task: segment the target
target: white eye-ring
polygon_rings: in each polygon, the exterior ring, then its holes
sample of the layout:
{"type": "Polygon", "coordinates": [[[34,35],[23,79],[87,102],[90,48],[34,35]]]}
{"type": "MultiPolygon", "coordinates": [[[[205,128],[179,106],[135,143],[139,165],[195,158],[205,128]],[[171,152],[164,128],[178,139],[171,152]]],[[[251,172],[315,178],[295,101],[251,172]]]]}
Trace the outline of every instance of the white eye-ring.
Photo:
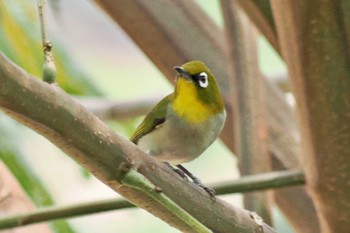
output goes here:
{"type": "Polygon", "coordinates": [[[207,87],[209,83],[208,82],[208,77],[207,73],[203,72],[201,72],[198,76],[198,82],[200,87],[205,88],[207,87]]]}

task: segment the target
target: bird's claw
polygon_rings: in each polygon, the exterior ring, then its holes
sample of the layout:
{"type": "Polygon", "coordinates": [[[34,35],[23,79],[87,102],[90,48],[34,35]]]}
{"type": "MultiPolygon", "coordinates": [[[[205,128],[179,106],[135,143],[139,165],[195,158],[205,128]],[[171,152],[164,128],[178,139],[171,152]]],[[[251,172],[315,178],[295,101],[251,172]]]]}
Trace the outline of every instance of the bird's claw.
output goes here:
{"type": "Polygon", "coordinates": [[[179,169],[173,168],[173,172],[174,171],[183,179],[187,181],[188,181],[188,177],[187,176],[183,171],[179,169]]]}
{"type": "Polygon", "coordinates": [[[215,197],[215,190],[204,185],[201,181],[201,180],[195,177],[194,179],[193,177],[193,183],[199,186],[200,187],[209,194],[210,198],[215,202],[216,198],[215,197]]]}
{"type": "Polygon", "coordinates": [[[185,180],[188,181],[188,176],[192,180],[194,184],[198,186],[208,193],[211,199],[212,199],[214,203],[216,199],[215,196],[215,190],[208,187],[203,184],[200,179],[196,177],[181,165],[177,165],[178,168],[175,168],[168,163],[166,161],[165,164],[178,174],[185,180]]]}
{"type": "Polygon", "coordinates": [[[202,183],[200,179],[194,176],[194,175],[181,165],[177,165],[177,167],[189,177],[190,177],[194,184],[195,184],[200,187],[208,193],[211,199],[215,202],[215,191],[212,189],[207,187],[202,183]]]}
{"type": "Polygon", "coordinates": [[[188,181],[188,178],[185,172],[180,169],[174,167],[169,164],[170,163],[164,162],[165,164],[175,172],[183,179],[187,181],[188,181]]]}

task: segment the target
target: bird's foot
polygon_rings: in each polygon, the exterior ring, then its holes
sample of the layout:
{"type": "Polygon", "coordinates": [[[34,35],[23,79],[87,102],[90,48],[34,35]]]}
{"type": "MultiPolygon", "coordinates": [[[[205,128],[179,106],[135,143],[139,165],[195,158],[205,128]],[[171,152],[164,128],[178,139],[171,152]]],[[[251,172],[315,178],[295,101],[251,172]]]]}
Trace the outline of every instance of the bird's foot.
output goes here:
{"type": "Polygon", "coordinates": [[[215,200],[215,190],[204,185],[199,178],[195,177],[194,178],[190,178],[192,179],[194,184],[198,185],[200,187],[208,193],[211,199],[213,199],[214,202],[215,200]]]}
{"type": "Polygon", "coordinates": [[[167,162],[164,162],[165,164],[175,172],[183,179],[187,181],[188,181],[188,177],[187,177],[185,172],[180,169],[178,169],[172,166],[167,162]]]}
{"type": "Polygon", "coordinates": [[[181,170],[181,172],[189,177],[190,177],[194,184],[198,185],[200,187],[208,193],[211,199],[215,202],[215,190],[212,189],[204,185],[199,178],[195,177],[194,175],[181,165],[177,165],[177,166],[179,169],[177,170],[181,170]]]}

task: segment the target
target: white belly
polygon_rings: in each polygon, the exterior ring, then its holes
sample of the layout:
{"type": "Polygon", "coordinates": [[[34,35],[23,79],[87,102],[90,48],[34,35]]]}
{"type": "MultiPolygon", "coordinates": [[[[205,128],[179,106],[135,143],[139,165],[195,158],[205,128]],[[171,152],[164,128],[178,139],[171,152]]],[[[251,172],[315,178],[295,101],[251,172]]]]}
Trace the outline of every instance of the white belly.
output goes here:
{"type": "Polygon", "coordinates": [[[225,121],[226,113],[224,112],[210,118],[205,122],[193,125],[189,125],[189,123],[184,121],[173,114],[168,115],[167,120],[158,128],[157,128],[150,133],[142,137],[138,142],[139,147],[151,155],[162,161],[166,161],[175,165],[190,161],[197,157],[210,145],[215,141],[222,129],[225,121]]]}

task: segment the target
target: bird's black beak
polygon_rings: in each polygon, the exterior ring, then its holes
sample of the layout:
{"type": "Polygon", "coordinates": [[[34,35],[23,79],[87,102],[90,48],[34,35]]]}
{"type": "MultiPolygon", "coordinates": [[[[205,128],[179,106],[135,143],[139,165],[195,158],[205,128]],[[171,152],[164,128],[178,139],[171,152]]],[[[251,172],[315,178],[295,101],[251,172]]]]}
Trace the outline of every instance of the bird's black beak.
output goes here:
{"type": "Polygon", "coordinates": [[[191,80],[192,78],[191,74],[190,74],[183,68],[179,66],[175,66],[174,68],[178,73],[179,74],[183,77],[188,80],[191,80]]]}

